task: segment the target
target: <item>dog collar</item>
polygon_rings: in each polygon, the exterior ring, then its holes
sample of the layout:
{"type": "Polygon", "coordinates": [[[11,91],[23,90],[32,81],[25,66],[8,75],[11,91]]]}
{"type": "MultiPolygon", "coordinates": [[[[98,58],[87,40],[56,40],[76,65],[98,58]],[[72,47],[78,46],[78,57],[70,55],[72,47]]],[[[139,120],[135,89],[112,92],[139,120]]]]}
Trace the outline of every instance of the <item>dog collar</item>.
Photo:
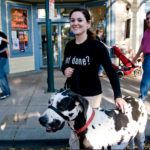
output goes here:
{"type": "Polygon", "coordinates": [[[75,130],[75,133],[80,133],[84,131],[89,125],[92,121],[94,117],[95,113],[94,109],[92,113],[92,114],[87,123],[81,128],[79,130],[75,130]]]}

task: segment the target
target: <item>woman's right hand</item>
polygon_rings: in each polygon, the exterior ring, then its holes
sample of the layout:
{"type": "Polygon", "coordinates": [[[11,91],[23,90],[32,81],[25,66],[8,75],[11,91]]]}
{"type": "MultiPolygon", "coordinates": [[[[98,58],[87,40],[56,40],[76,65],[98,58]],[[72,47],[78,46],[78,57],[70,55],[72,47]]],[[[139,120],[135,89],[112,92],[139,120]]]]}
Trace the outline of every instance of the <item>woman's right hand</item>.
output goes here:
{"type": "Polygon", "coordinates": [[[70,78],[72,75],[74,71],[74,69],[70,67],[69,67],[65,69],[64,74],[67,78],[70,78]]]}

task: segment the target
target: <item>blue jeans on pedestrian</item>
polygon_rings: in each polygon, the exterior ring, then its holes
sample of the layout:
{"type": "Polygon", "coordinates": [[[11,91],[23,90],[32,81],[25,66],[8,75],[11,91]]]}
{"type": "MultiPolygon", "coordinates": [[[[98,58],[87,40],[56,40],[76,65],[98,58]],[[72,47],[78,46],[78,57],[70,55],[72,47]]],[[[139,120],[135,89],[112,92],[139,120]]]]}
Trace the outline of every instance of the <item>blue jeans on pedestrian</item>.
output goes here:
{"type": "Polygon", "coordinates": [[[102,73],[103,72],[103,68],[101,64],[99,67],[99,69],[98,73],[102,73]]]}
{"type": "Polygon", "coordinates": [[[10,90],[7,77],[6,73],[4,69],[4,67],[6,63],[8,58],[2,57],[0,57],[0,87],[2,91],[2,94],[6,95],[10,95],[10,90]]]}
{"type": "Polygon", "coordinates": [[[140,88],[140,94],[141,92],[140,98],[143,100],[146,98],[149,90],[150,84],[150,55],[146,55],[148,56],[144,56],[143,69],[143,74],[141,83],[140,88]]]}

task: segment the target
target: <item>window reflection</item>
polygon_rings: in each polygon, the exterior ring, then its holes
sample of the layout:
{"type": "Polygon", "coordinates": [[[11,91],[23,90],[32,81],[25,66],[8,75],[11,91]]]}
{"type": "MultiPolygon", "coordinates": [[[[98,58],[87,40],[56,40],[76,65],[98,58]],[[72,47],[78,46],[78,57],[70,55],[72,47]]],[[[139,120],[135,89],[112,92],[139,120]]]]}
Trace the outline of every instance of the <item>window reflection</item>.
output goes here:
{"type": "MultiPolygon", "coordinates": [[[[38,9],[38,18],[46,18],[46,13],[44,8],[40,9],[38,9]]],[[[57,9],[55,9],[54,16],[55,17],[57,17],[57,9]]]]}
{"type": "Polygon", "coordinates": [[[72,8],[62,8],[61,7],[60,12],[61,17],[69,17],[70,12],[74,9],[72,8]]]}
{"type": "Polygon", "coordinates": [[[106,6],[104,5],[102,6],[96,6],[89,9],[91,16],[92,20],[91,18],[91,23],[92,27],[105,28],[106,26],[106,18],[105,20],[106,16],[105,18],[106,14],[106,6]]]}

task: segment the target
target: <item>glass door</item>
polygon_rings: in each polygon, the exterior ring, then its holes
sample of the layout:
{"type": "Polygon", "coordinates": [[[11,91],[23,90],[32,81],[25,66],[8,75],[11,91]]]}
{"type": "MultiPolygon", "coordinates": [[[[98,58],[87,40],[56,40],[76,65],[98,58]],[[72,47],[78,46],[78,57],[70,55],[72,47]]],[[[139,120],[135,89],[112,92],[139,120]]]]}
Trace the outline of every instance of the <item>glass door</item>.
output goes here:
{"type": "Polygon", "coordinates": [[[70,24],[68,23],[64,23],[66,24],[61,24],[61,51],[62,57],[61,57],[63,61],[64,56],[64,52],[65,46],[70,40],[74,39],[74,35],[71,31],[70,28],[70,24]]]}
{"type": "MultiPolygon", "coordinates": [[[[47,45],[46,30],[46,25],[44,24],[45,25],[40,25],[41,38],[39,39],[41,39],[40,50],[40,67],[43,68],[41,67],[46,67],[47,65],[47,45]]],[[[59,63],[58,56],[59,56],[58,47],[58,35],[57,37],[58,31],[58,25],[52,25],[52,39],[53,49],[54,57],[53,61],[54,67],[58,67],[59,63]]]]}
{"type": "MultiPolygon", "coordinates": [[[[70,27],[69,23],[59,23],[57,24],[52,24],[52,36],[53,52],[53,61],[54,67],[61,68],[64,52],[65,46],[67,43],[69,41],[74,38],[74,36],[72,32],[70,31],[70,27]]],[[[40,24],[39,32],[41,32],[40,41],[41,41],[40,48],[40,68],[45,67],[47,67],[47,47],[46,30],[46,25],[44,24],[40,24]]]]}
{"type": "Polygon", "coordinates": [[[40,67],[46,67],[47,65],[47,45],[46,30],[46,26],[45,25],[41,25],[41,39],[40,54],[40,67]]]}

